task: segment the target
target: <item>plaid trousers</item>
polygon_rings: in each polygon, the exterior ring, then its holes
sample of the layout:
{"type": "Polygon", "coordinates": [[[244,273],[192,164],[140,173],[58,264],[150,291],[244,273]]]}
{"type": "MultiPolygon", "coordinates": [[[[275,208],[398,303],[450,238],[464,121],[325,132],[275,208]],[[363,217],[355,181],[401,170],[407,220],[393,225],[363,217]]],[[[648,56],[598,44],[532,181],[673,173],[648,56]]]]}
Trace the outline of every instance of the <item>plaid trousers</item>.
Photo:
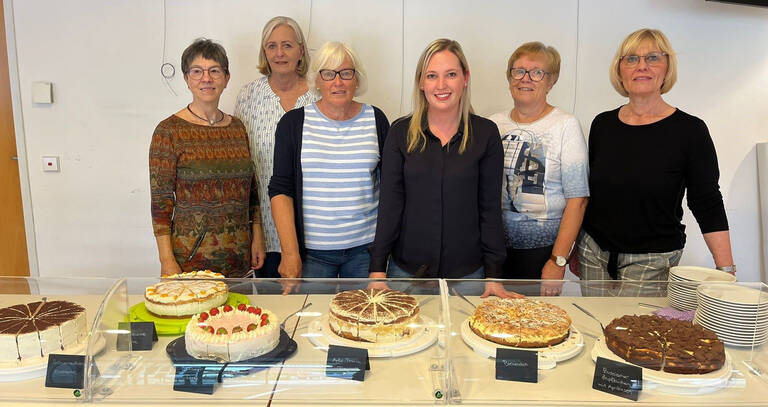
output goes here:
{"type": "Polygon", "coordinates": [[[662,297],[667,295],[666,289],[670,267],[676,266],[679,262],[683,253],[683,249],[660,253],[619,253],[617,265],[618,271],[618,280],[613,281],[607,270],[610,253],[601,249],[590,235],[581,229],[576,244],[578,266],[582,282],[582,296],[627,296],[650,297],[662,297]]]}

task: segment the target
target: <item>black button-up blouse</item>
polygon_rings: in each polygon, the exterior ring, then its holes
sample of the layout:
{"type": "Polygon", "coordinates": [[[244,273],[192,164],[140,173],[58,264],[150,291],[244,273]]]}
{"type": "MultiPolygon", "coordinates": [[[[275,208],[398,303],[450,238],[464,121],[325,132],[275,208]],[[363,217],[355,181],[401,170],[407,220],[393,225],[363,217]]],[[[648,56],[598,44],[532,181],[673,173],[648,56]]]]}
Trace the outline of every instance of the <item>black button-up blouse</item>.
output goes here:
{"type": "Polygon", "coordinates": [[[501,209],[501,190],[503,167],[503,151],[497,126],[489,120],[472,114],[470,120],[471,135],[465,153],[459,154],[463,125],[459,125],[459,132],[444,146],[426,127],[427,143],[423,152],[407,152],[407,132],[411,116],[401,118],[393,124],[386,139],[382,160],[381,193],[376,235],[371,251],[371,272],[385,272],[389,255],[402,268],[416,277],[435,278],[460,278],[476,271],[482,266],[488,279],[501,277],[501,267],[505,259],[505,248],[501,209]]]}

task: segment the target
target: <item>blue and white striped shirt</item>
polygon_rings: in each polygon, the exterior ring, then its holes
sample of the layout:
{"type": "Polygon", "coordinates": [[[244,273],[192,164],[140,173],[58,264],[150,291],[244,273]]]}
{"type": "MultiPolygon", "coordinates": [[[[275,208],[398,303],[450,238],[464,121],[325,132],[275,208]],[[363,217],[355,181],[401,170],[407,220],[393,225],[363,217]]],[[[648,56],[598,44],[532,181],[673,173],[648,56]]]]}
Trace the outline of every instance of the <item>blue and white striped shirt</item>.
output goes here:
{"type": "Polygon", "coordinates": [[[379,183],[377,167],[380,159],[377,132],[374,111],[370,105],[364,104],[357,116],[345,121],[335,121],[322,114],[315,103],[306,107],[302,135],[301,164],[303,179],[303,211],[306,248],[318,250],[335,250],[351,248],[372,242],[375,235],[379,196],[379,183]]]}

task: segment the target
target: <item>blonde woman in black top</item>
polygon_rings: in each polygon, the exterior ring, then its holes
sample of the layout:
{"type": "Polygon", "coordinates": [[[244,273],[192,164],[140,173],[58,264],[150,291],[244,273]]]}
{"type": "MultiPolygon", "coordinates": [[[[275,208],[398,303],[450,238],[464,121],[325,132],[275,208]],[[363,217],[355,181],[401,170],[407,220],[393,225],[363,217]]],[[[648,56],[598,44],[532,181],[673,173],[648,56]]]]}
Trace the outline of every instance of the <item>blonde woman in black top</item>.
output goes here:
{"type": "MultiPolygon", "coordinates": [[[[371,278],[397,277],[402,278],[500,278],[505,256],[504,238],[500,208],[503,155],[498,129],[493,122],[472,114],[469,83],[470,77],[469,67],[459,43],[448,39],[438,39],[429,44],[420,57],[415,77],[413,114],[395,121],[389,133],[383,151],[381,193],[376,235],[371,252],[371,278]]],[[[504,289],[501,284],[488,282],[483,296],[493,295],[508,297],[517,295],[504,289]]]]}

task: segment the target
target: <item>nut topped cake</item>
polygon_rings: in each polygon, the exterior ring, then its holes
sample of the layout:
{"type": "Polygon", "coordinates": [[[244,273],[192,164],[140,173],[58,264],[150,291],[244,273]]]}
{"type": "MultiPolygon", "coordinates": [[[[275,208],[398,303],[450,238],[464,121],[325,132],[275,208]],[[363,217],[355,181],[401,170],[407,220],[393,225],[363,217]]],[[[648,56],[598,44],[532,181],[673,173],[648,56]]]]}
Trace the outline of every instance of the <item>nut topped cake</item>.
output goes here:
{"type": "Polygon", "coordinates": [[[508,346],[532,348],[554,345],[563,342],[568,336],[571,323],[571,319],[563,309],[552,304],[526,298],[512,299],[490,298],[480,304],[469,318],[469,325],[473,332],[479,336],[492,342],[508,346]]]}
{"type": "Polygon", "coordinates": [[[408,336],[413,332],[411,325],[417,322],[419,310],[418,303],[414,297],[399,291],[376,289],[370,289],[345,291],[335,295],[330,304],[329,315],[329,324],[332,331],[339,336],[352,340],[370,342],[396,342],[408,336]]]}
{"type": "Polygon", "coordinates": [[[223,281],[224,275],[206,270],[175,274],[164,278],[162,282],[150,286],[145,289],[145,305],[148,312],[153,315],[166,318],[187,318],[193,315],[223,304],[228,299],[228,285],[223,281]]]}
{"type": "Polygon", "coordinates": [[[612,352],[629,362],[646,368],[681,374],[702,374],[720,369],[725,362],[724,343],[717,338],[715,333],[705,328],[687,321],[670,320],[654,315],[626,315],[612,321],[605,329],[605,343],[612,352]]]}

